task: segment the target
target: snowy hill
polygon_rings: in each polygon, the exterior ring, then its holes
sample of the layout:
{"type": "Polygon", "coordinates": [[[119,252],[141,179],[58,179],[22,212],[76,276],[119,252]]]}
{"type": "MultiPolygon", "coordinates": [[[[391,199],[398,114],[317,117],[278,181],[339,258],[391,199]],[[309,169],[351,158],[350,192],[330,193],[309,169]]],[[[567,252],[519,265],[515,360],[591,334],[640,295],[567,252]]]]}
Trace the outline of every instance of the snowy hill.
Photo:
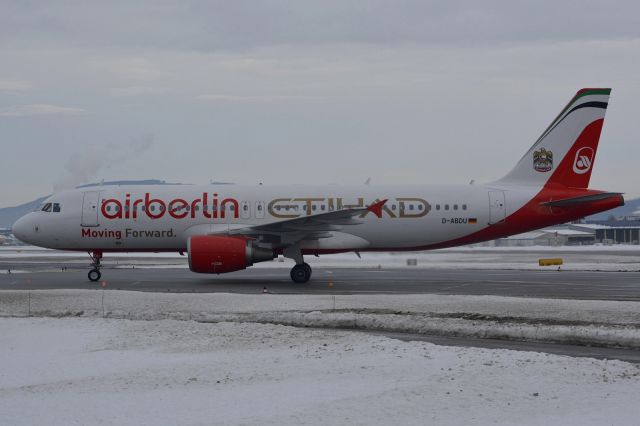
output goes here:
{"type": "Polygon", "coordinates": [[[606,220],[612,215],[616,217],[626,216],[630,216],[636,211],[640,210],[640,198],[636,198],[634,199],[625,199],[625,205],[614,209],[591,216],[587,217],[588,220],[606,220]]]}

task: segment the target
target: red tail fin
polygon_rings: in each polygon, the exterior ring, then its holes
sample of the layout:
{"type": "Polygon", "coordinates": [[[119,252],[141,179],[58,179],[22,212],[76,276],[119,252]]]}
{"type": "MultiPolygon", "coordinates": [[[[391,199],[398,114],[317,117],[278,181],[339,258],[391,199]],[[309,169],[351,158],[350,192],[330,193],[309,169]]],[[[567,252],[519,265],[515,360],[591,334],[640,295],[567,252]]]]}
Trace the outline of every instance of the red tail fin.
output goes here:
{"type": "Polygon", "coordinates": [[[587,188],[589,182],[610,93],[610,89],[582,89],[576,94],[525,155],[511,172],[498,182],[505,183],[543,187],[556,187],[587,188]]]}
{"type": "Polygon", "coordinates": [[[575,188],[587,188],[589,184],[591,174],[595,160],[596,153],[599,140],[604,121],[604,119],[599,119],[589,124],[582,132],[555,170],[545,185],[549,187],[555,186],[559,186],[575,188]]]}

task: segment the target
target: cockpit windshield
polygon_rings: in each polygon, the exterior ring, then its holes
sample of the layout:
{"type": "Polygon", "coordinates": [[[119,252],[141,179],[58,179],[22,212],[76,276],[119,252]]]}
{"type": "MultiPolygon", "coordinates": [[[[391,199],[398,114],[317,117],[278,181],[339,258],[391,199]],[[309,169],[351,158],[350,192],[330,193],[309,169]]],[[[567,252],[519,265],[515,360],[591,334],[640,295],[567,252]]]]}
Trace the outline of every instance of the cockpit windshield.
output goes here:
{"type": "Polygon", "coordinates": [[[60,203],[44,203],[40,209],[40,211],[49,213],[50,212],[58,213],[61,212],[61,207],[60,203]]]}

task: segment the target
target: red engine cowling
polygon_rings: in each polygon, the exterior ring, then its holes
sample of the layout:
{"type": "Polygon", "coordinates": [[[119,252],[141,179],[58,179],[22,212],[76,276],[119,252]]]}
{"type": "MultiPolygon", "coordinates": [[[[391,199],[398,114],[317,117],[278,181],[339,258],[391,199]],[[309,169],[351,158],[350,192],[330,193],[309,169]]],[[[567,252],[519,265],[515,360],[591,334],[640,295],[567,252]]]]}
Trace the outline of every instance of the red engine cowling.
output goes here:
{"type": "Polygon", "coordinates": [[[272,260],[275,256],[273,250],[254,246],[252,240],[242,237],[220,236],[209,236],[203,235],[190,237],[188,241],[188,258],[191,271],[199,273],[214,273],[219,274],[241,270],[258,262],[272,260]]]}

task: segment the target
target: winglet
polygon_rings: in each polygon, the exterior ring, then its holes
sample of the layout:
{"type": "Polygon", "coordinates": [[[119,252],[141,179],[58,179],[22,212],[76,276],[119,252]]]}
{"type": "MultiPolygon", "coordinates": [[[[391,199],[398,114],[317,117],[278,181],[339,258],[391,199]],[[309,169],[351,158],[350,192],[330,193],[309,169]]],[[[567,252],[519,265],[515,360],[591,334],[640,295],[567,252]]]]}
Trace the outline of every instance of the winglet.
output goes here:
{"type": "Polygon", "coordinates": [[[385,199],[383,200],[375,203],[367,207],[367,210],[375,214],[378,218],[382,218],[382,209],[385,204],[388,200],[389,199],[385,199]]]}

